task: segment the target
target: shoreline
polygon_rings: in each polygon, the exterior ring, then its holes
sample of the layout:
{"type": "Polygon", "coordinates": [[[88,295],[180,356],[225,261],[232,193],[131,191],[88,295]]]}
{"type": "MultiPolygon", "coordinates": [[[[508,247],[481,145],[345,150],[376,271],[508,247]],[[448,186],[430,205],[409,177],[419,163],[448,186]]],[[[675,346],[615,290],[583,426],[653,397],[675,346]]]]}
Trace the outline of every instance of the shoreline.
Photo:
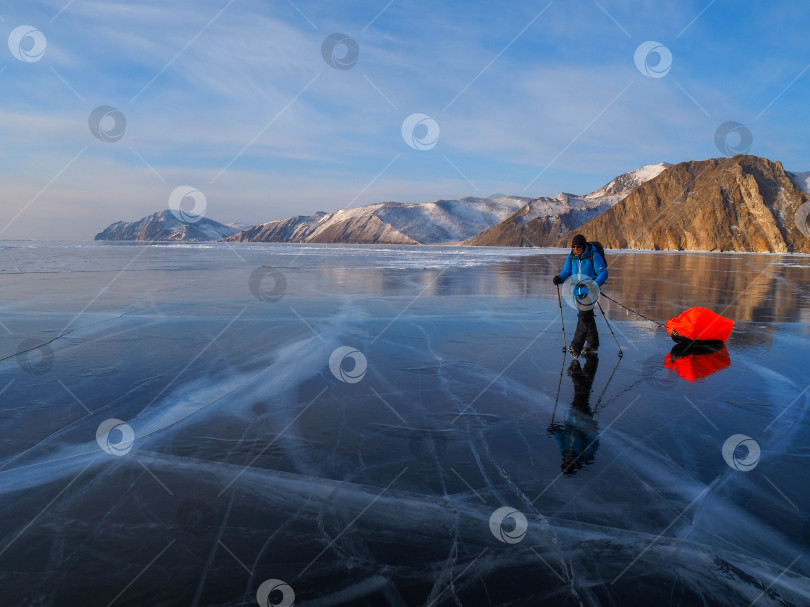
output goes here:
{"type": "MultiPolygon", "coordinates": [[[[0,248],[16,248],[8,245],[15,243],[25,243],[31,246],[46,244],[81,247],[94,246],[152,246],[186,248],[220,247],[274,245],[294,246],[334,247],[338,248],[349,247],[358,247],[379,250],[383,247],[405,248],[412,250],[423,248],[460,248],[472,250],[490,250],[539,251],[567,253],[568,247],[528,247],[467,245],[455,242],[447,243],[414,244],[392,243],[335,243],[263,242],[207,241],[152,241],[130,240],[51,240],[29,239],[0,239],[0,248]]],[[[782,255],[801,257],[810,257],[810,253],[792,252],[684,249],[633,249],[623,248],[615,249],[606,247],[605,250],[617,255],[632,253],[703,254],[782,255]]]]}

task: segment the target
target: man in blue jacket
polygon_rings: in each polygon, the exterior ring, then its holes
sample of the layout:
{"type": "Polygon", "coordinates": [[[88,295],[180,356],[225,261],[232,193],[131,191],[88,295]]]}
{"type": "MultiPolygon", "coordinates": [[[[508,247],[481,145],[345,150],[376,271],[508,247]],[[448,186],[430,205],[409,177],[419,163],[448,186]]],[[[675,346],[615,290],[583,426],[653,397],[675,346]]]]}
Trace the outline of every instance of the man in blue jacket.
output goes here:
{"type": "Polygon", "coordinates": [[[580,353],[586,356],[596,356],[599,344],[599,339],[594,314],[593,307],[598,296],[598,290],[608,278],[607,268],[604,258],[593,245],[589,244],[583,235],[577,234],[572,240],[572,252],[568,255],[562,272],[553,278],[553,284],[559,285],[573,275],[574,287],[573,293],[578,307],[578,321],[575,333],[568,350],[574,357],[578,357],[580,353]],[[597,285],[593,294],[589,294],[588,283],[597,285]]]}

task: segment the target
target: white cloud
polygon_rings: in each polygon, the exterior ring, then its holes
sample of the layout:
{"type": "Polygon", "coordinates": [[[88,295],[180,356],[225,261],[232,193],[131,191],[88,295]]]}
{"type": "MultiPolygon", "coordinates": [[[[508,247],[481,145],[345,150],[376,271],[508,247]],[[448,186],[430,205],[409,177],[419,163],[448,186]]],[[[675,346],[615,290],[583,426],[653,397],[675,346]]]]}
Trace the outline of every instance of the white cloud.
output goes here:
{"type": "MultiPolygon", "coordinates": [[[[780,126],[803,89],[801,80],[759,123],[754,117],[777,92],[743,94],[756,87],[739,70],[727,75],[710,39],[711,63],[692,48],[711,22],[709,13],[689,30],[689,41],[673,39],[693,16],[690,5],[640,12],[629,2],[601,3],[632,37],[628,38],[598,7],[555,3],[518,37],[545,4],[515,3],[499,11],[485,5],[394,3],[366,28],[385,4],[316,2],[296,3],[315,28],[289,4],[239,0],[211,21],[227,2],[75,2],[50,27],[48,52],[39,64],[12,63],[0,77],[7,95],[0,118],[0,136],[15,143],[2,153],[3,198],[18,205],[34,195],[85,145],[86,153],[25,213],[41,233],[49,217],[87,212],[88,221],[134,219],[160,208],[162,187],[190,183],[228,202],[235,215],[216,215],[214,219],[259,221],[387,199],[414,201],[495,192],[535,195],[595,189],[617,174],[648,163],[715,156],[713,130],[726,119],[749,123],[762,150],[788,150],[795,160],[807,149],[794,130],[780,126]],[[675,64],[666,79],[644,78],[632,64],[635,45],[658,37],[673,45],[675,64]],[[412,153],[399,136],[403,118],[415,111],[429,114],[441,125],[439,144],[428,153],[412,153]],[[123,140],[109,145],[94,139],[86,122],[93,108],[104,103],[118,108],[128,119],[123,140]],[[355,37],[361,51],[356,67],[337,71],[322,60],[320,45],[335,30],[355,37]],[[402,157],[358,198],[357,195],[397,153],[402,157]],[[527,192],[522,189],[545,168],[543,175],[527,192]],[[631,86],[605,111],[605,107],[631,82],[631,86]],[[72,200],[69,211],[58,200],[72,200]]],[[[55,2],[40,6],[37,22],[47,21],[63,5],[55,2]]],[[[21,215],[14,227],[19,235],[27,224],[21,215]]],[[[52,232],[75,225],[56,221],[52,232]]],[[[86,238],[87,225],[75,232],[86,238]]]]}

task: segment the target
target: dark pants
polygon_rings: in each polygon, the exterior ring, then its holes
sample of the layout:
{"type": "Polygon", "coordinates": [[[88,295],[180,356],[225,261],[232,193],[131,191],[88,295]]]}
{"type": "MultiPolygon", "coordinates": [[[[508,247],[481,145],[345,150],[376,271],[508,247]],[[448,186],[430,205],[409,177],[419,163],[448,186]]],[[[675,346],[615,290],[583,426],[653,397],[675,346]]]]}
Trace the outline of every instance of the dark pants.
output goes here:
{"type": "Polygon", "coordinates": [[[572,406],[585,413],[591,416],[593,415],[589,402],[596,372],[598,367],[598,357],[587,357],[585,364],[583,369],[577,359],[573,359],[567,373],[572,379],[574,394],[572,402],[572,406]]]}
{"type": "Polygon", "coordinates": [[[586,341],[590,347],[595,348],[599,347],[599,338],[596,325],[595,316],[593,310],[580,310],[578,313],[578,320],[576,330],[571,345],[576,350],[581,350],[586,341]]]}

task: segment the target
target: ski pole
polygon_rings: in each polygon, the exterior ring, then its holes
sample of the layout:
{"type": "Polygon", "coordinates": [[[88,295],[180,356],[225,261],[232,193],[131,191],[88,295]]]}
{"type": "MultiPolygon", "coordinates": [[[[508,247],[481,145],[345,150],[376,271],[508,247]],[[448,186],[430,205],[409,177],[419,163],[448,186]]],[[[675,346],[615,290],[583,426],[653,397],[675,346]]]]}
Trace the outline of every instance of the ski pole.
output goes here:
{"type": "Polygon", "coordinates": [[[618,341],[611,327],[601,306],[597,298],[596,302],[610,331],[611,335],[613,336],[617,346],[618,350],[618,356],[620,357],[624,356],[618,341]]]}
{"type": "Polygon", "coordinates": [[[610,384],[622,358],[619,357],[608,380],[601,393],[593,409],[592,417],[593,415],[594,417],[608,388],[610,384]]]}
{"type": "Polygon", "coordinates": [[[561,303],[561,299],[559,285],[556,285],[557,287],[558,303],[560,311],[561,320],[564,343],[562,348],[562,352],[566,352],[566,348],[567,340],[565,334],[564,324],[563,311],[561,303]]]}
{"type": "Polygon", "coordinates": [[[555,403],[550,424],[549,425],[549,433],[552,429],[554,424],[554,418],[558,404],[563,373],[566,357],[564,356],[562,363],[558,384],[557,394],[555,398],[555,403]]]}

